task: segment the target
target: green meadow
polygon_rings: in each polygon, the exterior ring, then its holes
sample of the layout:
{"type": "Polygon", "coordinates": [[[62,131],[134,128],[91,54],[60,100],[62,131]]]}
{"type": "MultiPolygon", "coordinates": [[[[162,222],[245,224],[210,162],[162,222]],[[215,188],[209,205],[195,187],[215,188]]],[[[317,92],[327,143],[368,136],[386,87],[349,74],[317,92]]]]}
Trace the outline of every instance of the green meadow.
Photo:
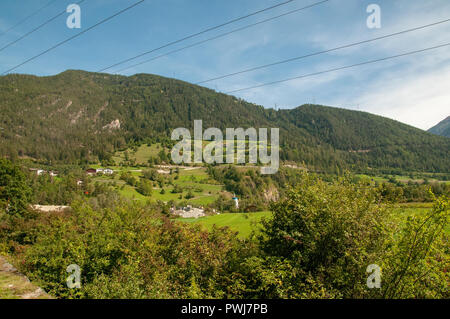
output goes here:
{"type": "Polygon", "coordinates": [[[136,151],[129,149],[122,151],[116,152],[115,156],[113,156],[113,160],[118,164],[119,164],[125,161],[126,157],[125,153],[128,152],[129,159],[134,160],[137,165],[147,164],[149,158],[157,156],[159,152],[163,149],[160,143],[156,143],[150,145],[144,144],[139,146],[136,151]]]}
{"type": "MultiPolygon", "coordinates": [[[[404,204],[400,204],[395,207],[391,208],[392,218],[396,221],[400,222],[404,222],[408,217],[412,217],[422,215],[428,213],[432,208],[432,203],[408,203],[404,204]]],[[[445,230],[446,234],[450,235],[450,224],[447,224],[445,230]]]]}
{"type": "MultiPolygon", "coordinates": [[[[120,180],[120,173],[123,171],[129,171],[133,177],[142,178],[142,170],[145,170],[146,168],[141,169],[137,167],[133,168],[120,168],[116,169],[117,174],[113,176],[103,175],[93,177],[93,182],[106,183],[115,183],[119,193],[127,198],[143,201],[161,201],[165,202],[172,201],[178,202],[182,200],[186,200],[190,204],[197,206],[205,206],[214,202],[223,190],[223,186],[210,179],[204,167],[180,168],[178,174],[175,173],[175,168],[171,168],[172,174],[160,174],[164,177],[173,179],[173,185],[165,184],[162,188],[158,186],[154,186],[151,196],[145,196],[139,193],[136,188],[127,184],[122,180],[120,180]],[[183,193],[173,193],[175,185],[181,187],[183,193]],[[194,197],[187,199],[185,198],[190,192],[194,197]]],[[[163,168],[164,171],[169,171],[169,169],[163,168]]]]}
{"type": "Polygon", "coordinates": [[[245,238],[249,236],[252,231],[258,232],[260,225],[260,221],[264,218],[271,218],[271,212],[267,211],[262,212],[248,213],[229,213],[198,218],[180,218],[179,220],[183,222],[197,224],[201,225],[204,229],[208,230],[212,229],[214,225],[217,227],[229,227],[232,231],[238,232],[238,236],[241,238],[245,238]]]}
{"type": "MultiPolygon", "coordinates": [[[[217,227],[228,227],[232,230],[238,232],[239,238],[244,238],[249,236],[253,230],[258,231],[261,219],[271,217],[271,211],[263,211],[265,212],[247,213],[229,213],[204,217],[195,219],[196,218],[185,218],[187,219],[179,218],[180,221],[189,223],[198,224],[208,230],[212,229],[214,225],[217,227]]],[[[425,214],[432,209],[432,203],[409,203],[390,208],[393,220],[402,224],[410,216],[416,216],[425,214]]],[[[449,224],[445,230],[447,234],[450,234],[450,226],[449,224]]]]}

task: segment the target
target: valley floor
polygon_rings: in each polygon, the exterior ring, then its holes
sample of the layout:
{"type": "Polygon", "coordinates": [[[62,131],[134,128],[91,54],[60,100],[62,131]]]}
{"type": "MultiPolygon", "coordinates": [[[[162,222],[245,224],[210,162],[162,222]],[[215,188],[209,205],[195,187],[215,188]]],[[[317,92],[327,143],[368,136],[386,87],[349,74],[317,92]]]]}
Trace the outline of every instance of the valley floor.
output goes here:
{"type": "MultiPolygon", "coordinates": [[[[238,237],[243,238],[247,238],[254,231],[257,233],[260,227],[260,223],[263,218],[271,218],[271,211],[262,211],[264,212],[246,213],[228,213],[198,218],[180,218],[179,221],[189,223],[198,224],[210,231],[214,226],[219,227],[228,227],[233,231],[238,232],[238,237]]],[[[414,216],[424,214],[432,209],[432,203],[403,203],[394,205],[390,209],[391,213],[394,220],[402,224],[409,216],[414,216]]],[[[446,225],[445,232],[450,235],[450,225],[446,225]]]]}

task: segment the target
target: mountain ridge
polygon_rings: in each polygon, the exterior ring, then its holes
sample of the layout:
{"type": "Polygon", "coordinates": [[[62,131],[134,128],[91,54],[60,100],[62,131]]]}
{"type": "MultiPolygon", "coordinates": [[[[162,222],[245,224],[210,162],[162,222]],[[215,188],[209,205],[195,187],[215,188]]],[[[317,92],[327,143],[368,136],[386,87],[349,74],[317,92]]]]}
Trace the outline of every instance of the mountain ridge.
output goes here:
{"type": "Polygon", "coordinates": [[[448,158],[450,146],[448,139],[431,134],[403,123],[366,112],[323,106],[305,104],[292,109],[272,110],[241,99],[182,81],[149,74],[137,74],[129,77],[125,76],[74,70],[68,70],[57,75],[44,77],[14,74],[0,77],[1,107],[0,123],[2,139],[0,143],[0,154],[4,156],[29,156],[34,158],[65,162],[95,161],[108,159],[116,150],[125,148],[132,141],[142,142],[147,139],[168,138],[172,129],[179,127],[193,128],[194,119],[203,119],[203,127],[217,127],[221,129],[228,127],[280,127],[281,159],[302,163],[319,170],[390,168],[423,171],[450,171],[448,158]]]}

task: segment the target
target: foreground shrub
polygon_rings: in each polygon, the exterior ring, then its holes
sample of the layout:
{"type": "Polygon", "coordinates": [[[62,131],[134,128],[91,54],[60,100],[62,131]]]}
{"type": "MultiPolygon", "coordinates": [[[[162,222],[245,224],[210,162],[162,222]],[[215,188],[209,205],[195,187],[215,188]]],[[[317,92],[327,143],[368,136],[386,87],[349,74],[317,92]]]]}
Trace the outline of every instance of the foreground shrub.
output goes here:
{"type": "Polygon", "coordinates": [[[162,209],[152,204],[143,204],[114,197],[99,197],[89,201],[75,201],[71,212],[28,220],[18,219],[16,224],[6,224],[10,232],[22,234],[22,249],[16,252],[20,269],[52,295],[64,298],[448,298],[448,285],[449,245],[444,230],[448,226],[449,212],[449,200],[444,197],[436,199],[434,208],[427,214],[410,218],[404,223],[395,222],[390,213],[380,201],[380,195],[376,189],[353,183],[346,177],[328,183],[305,173],[296,187],[288,190],[285,197],[272,205],[273,215],[270,219],[263,221],[260,235],[247,240],[241,240],[227,228],[215,228],[208,232],[197,226],[168,219],[162,209]],[[81,289],[68,289],[66,267],[74,263],[81,267],[81,289]],[[381,289],[368,289],[366,268],[374,263],[381,267],[381,289]]]}
{"type": "Polygon", "coordinates": [[[86,202],[75,202],[71,213],[65,216],[56,217],[47,224],[41,226],[34,244],[28,248],[21,257],[21,267],[32,279],[40,283],[45,290],[58,297],[69,298],[193,298],[224,297],[220,277],[224,276],[229,264],[235,256],[232,252],[240,250],[235,234],[225,229],[216,229],[211,232],[203,231],[199,228],[172,221],[155,214],[153,210],[140,204],[122,201],[118,201],[109,207],[95,209],[86,202]],[[81,289],[67,289],[66,280],[69,275],[65,269],[72,264],[77,264],[81,269],[81,289]]]}
{"type": "Polygon", "coordinates": [[[448,224],[449,207],[447,198],[438,199],[429,215],[410,218],[404,226],[393,223],[385,207],[378,202],[380,197],[375,189],[368,188],[362,184],[352,184],[347,177],[328,183],[306,174],[303,179],[295,188],[288,191],[286,198],[272,205],[273,218],[265,222],[260,240],[262,250],[268,256],[288,262],[292,270],[292,278],[286,281],[286,285],[295,285],[299,290],[283,288],[292,297],[312,297],[375,298],[448,298],[448,241],[443,230],[448,224]],[[382,280],[381,289],[368,289],[366,268],[372,264],[380,265],[382,272],[382,280]]]}
{"type": "Polygon", "coordinates": [[[449,226],[450,210],[450,203],[449,198],[443,196],[436,199],[432,210],[425,215],[409,216],[405,224],[400,230],[394,246],[388,251],[383,263],[383,270],[384,285],[380,296],[384,298],[450,298],[449,286],[450,280],[449,270],[450,264],[449,247],[449,239],[445,232],[445,228],[449,226]]]}

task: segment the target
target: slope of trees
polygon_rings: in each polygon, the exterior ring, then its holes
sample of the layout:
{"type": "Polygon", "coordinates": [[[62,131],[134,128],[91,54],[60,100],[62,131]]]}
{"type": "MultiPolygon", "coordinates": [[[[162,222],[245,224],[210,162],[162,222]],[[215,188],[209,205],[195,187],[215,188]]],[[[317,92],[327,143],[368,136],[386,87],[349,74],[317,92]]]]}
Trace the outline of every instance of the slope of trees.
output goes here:
{"type": "Polygon", "coordinates": [[[150,140],[167,139],[174,128],[181,127],[192,129],[194,120],[202,119],[204,128],[217,127],[223,130],[228,127],[280,127],[281,159],[304,163],[311,168],[320,171],[337,172],[343,169],[360,170],[369,168],[392,168],[402,170],[444,172],[450,171],[450,140],[434,135],[395,121],[366,113],[313,105],[304,105],[292,110],[279,110],[267,109],[215,91],[177,80],[152,75],[140,74],[129,77],[80,71],[67,71],[55,76],[41,77],[22,75],[9,75],[0,77],[0,107],[0,154],[13,158],[27,156],[52,162],[83,164],[93,161],[108,161],[115,150],[150,140]]]}
{"type": "Polygon", "coordinates": [[[8,215],[15,216],[21,216],[23,212],[27,211],[27,207],[31,198],[32,194],[25,175],[20,168],[9,161],[5,159],[0,158],[0,210],[5,211],[8,215]]]}

